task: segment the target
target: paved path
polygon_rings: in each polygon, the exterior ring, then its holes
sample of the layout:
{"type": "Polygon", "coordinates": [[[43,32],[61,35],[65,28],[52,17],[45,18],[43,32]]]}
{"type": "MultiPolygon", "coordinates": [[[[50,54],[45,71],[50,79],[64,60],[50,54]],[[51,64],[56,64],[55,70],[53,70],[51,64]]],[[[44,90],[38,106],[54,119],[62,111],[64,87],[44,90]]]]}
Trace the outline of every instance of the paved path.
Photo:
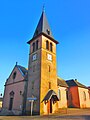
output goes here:
{"type": "Polygon", "coordinates": [[[42,116],[0,116],[0,120],[90,120],[90,109],[67,109],[69,110],[65,110],[62,114],[60,113],[55,114],[51,115],[48,115],[44,116],[46,115],[42,116]]]}
{"type": "Polygon", "coordinates": [[[90,120],[90,116],[40,116],[42,117],[38,116],[33,117],[27,116],[0,116],[0,120],[90,120]]]}

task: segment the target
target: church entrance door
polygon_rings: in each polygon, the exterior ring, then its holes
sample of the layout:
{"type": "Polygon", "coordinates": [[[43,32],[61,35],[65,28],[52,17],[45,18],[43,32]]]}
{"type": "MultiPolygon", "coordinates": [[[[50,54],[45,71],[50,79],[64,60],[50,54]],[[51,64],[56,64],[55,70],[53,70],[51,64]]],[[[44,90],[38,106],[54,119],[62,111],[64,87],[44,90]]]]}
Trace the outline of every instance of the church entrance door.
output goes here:
{"type": "Polygon", "coordinates": [[[10,110],[12,110],[13,104],[13,98],[10,98],[9,109],[10,110]]]}
{"type": "Polygon", "coordinates": [[[50,113],[52,113],[52,99],[50,99],[50,113]]]}

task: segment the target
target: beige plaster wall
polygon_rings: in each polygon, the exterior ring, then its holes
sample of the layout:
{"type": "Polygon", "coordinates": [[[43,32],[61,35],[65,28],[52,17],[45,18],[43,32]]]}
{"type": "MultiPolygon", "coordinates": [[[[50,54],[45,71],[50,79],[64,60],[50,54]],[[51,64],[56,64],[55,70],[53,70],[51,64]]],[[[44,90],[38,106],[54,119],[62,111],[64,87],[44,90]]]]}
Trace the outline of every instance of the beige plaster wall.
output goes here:
{"type": "Polygon", "coordinates": [[[80,108],[90,108],[90,99],[88,89],[84,88],[82,88],[78,87],[79,95],[80,104],[80,108]],[[85,92],[86,96],[86,100],[84,100],[83,92],[85,92]]]}
{"type": "Polygon", "coordinates": [[[59,88],[61,92],[59,93],[61,93],[61,97],[59,101],[58,102],[58,108],[67,108],[67,103],[66,90],[68,88],[58,86],[58,90],[59,88]]]}

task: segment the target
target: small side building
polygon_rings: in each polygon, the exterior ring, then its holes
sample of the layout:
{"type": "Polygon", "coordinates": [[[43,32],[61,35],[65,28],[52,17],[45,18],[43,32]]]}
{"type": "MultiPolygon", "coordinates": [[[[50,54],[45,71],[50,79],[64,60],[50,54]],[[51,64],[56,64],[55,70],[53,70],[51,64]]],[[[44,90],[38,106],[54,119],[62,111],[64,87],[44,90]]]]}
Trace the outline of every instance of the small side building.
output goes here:
{"type": "Polygon", "coordinates": [[[10,75],[5,84],[4,96],[3,101],[3,110],[11,111],[15,114],[17,115],[22,113],[22,112],[26,110],[24,110],[26,103],[26,87],[25,89],[27,82],[27,69],[19,65],[15,65],[15,66],[10,75]]]}
{"type": "Polygon", "coordinates": [[[75,79],[76,80],[73,79],[71,80],[66,81],[66,83],[67,83],[69,87],[68,92],[68,107],[83,108],[90,108],[90,96],[88,88],[84,85],[80,83],[75,79]]]}
{"type": "Polygon", "coordinates": [[[61,108],[67,108],[68,106],[67,101],[68,97],[67,96],[68,86],[66,82],[64,82],[66,81],[61,78],[59,77],[58,76],[57,80],[58,94],[59,101],[58,102],[58,109],[61,108]]]}

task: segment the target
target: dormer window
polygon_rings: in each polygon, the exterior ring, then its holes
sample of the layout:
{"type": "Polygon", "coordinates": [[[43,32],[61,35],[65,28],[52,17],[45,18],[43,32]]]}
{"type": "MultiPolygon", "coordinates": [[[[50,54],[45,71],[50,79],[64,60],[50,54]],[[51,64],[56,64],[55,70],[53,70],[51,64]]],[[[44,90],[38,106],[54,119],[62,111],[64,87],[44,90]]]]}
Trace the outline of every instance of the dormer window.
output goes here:
{"type": "Polygon", "coordinates": [[[50,35],[50,31],[51,30],[47,29],[47,34],[50,35]]]}

